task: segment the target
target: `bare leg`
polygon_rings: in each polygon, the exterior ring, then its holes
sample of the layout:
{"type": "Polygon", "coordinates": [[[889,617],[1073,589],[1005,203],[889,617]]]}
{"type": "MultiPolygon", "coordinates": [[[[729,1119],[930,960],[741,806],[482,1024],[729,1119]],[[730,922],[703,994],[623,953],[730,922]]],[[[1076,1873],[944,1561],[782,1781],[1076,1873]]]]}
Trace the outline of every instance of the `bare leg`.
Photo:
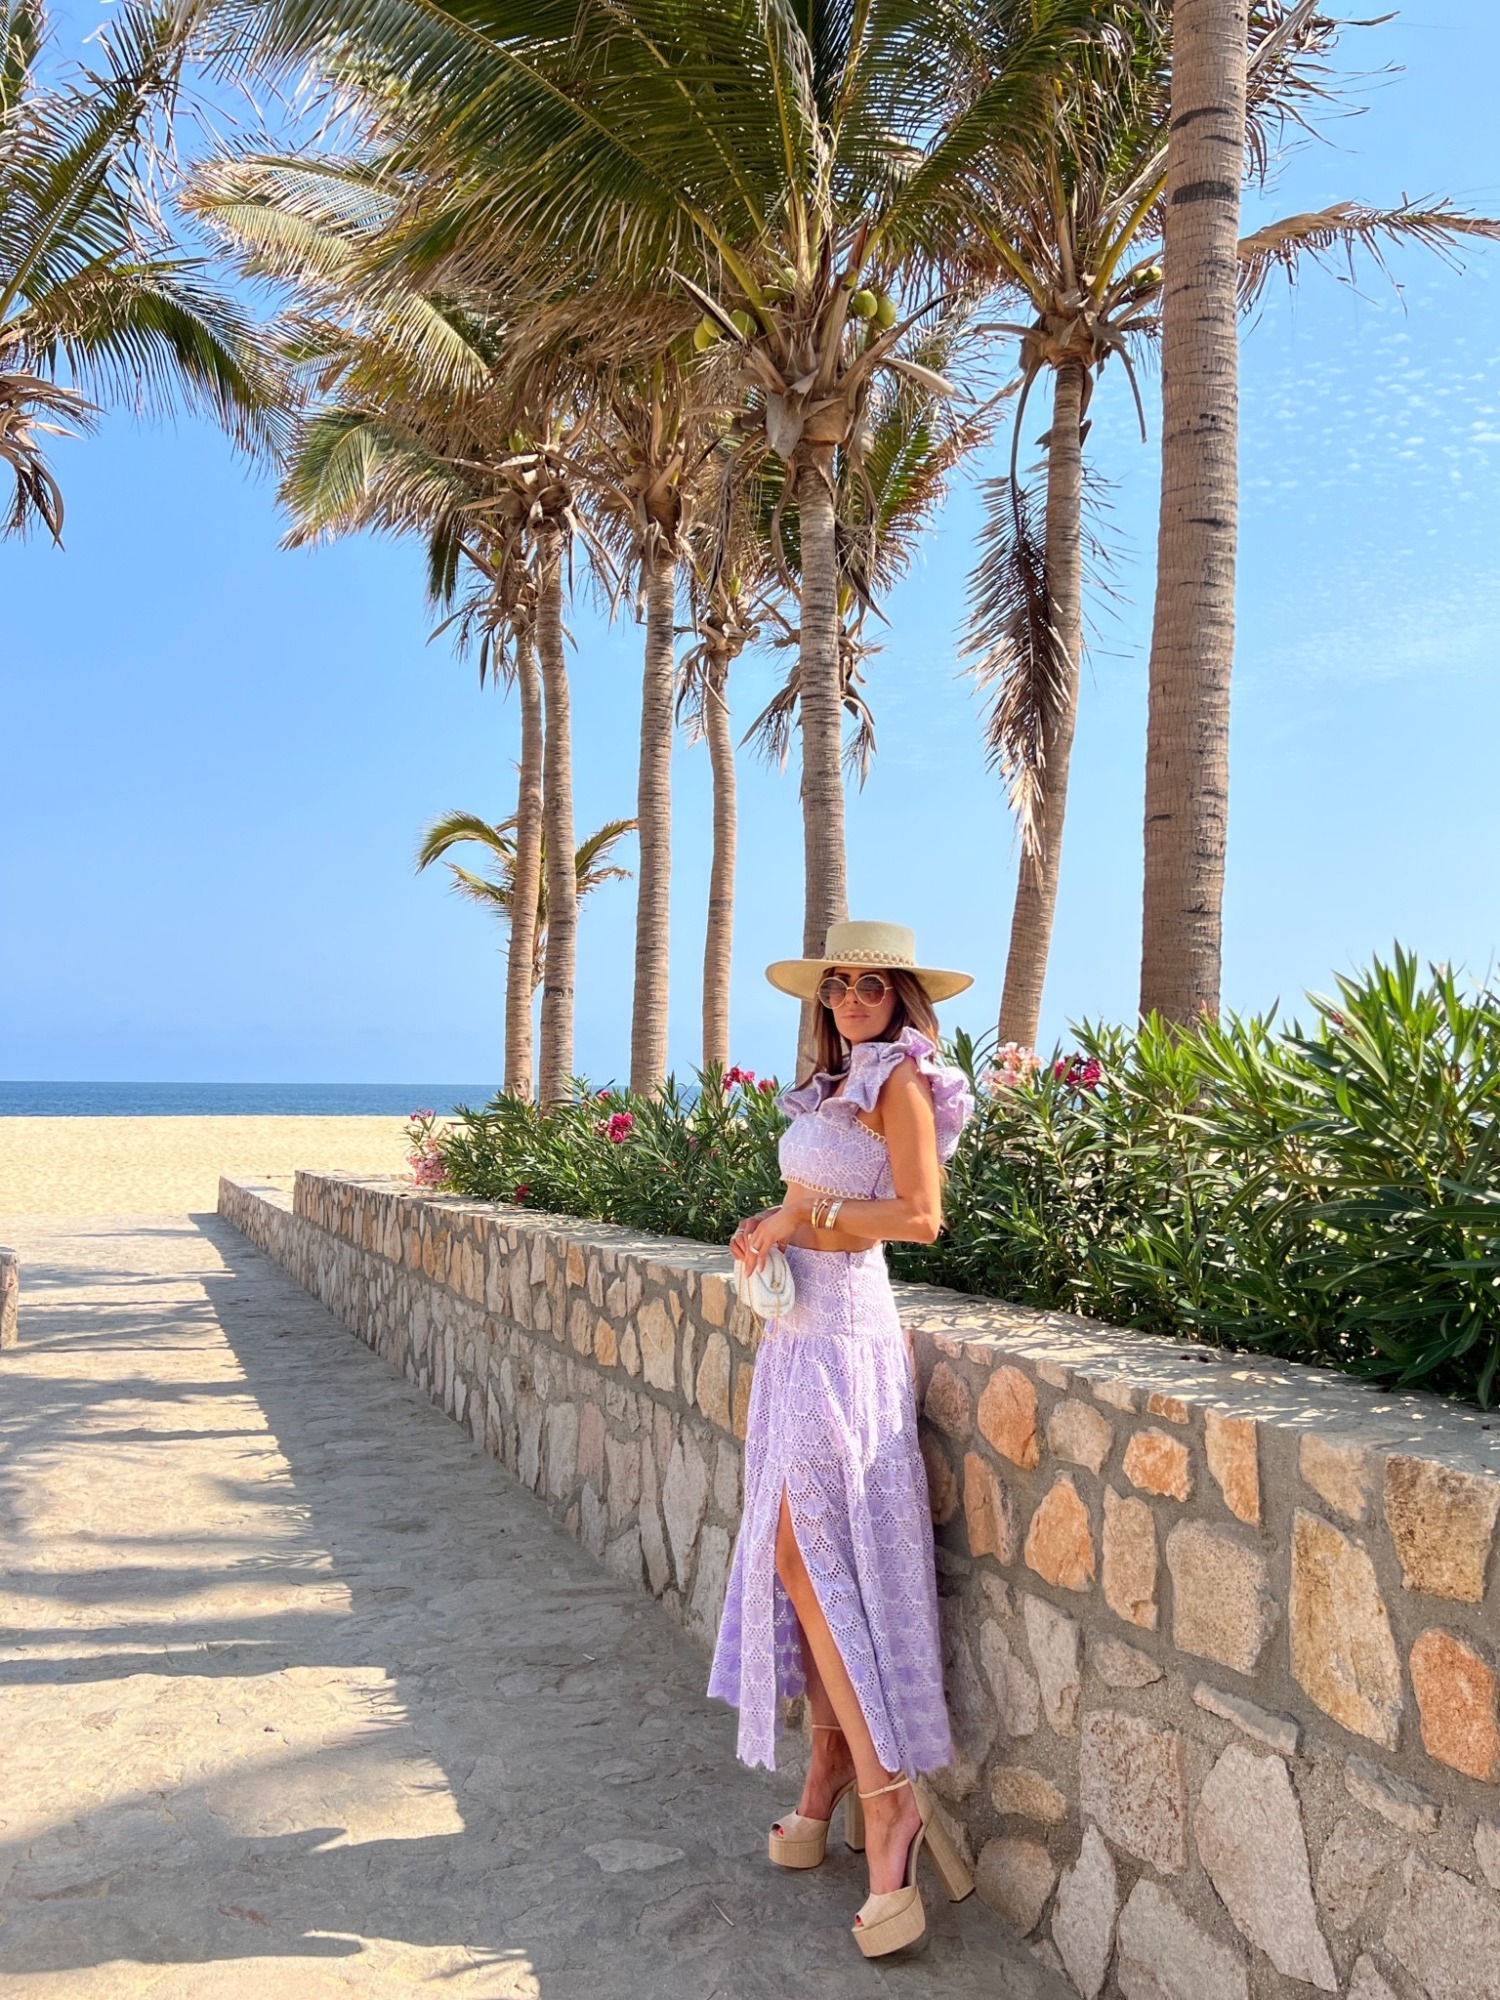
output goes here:
{"type": "Polygon", "coordinates": [[[808,1705],[812,1722],[817,1726],[812,1733],[809,1765],[797,1811],[805,1816],[828,1820],[834,1799],[855,1775],[852,1758],[817,1667],[816,1660],[799,1623],[799,1635],[808,1705]]]}
{"type": "MultiPolygon", "coordinates": [[[[897,1778],[879,1760],[861,1705],[820,1605],[795,1536],[787,1500],[783,1492],[776,1541],[776,1570],[797,1614],[803,1637],[804,1655],[817,1671],[820,1701],[826,1702],[831,1714],[822,1716],[814,1705],[814,1720],[834,1719],[841,1725],[861,1794],[876,1792],[897,1778]]],[[[911,1787],[905,1786],[865,1802],[867,1855],[871,1894],[889,1893],[903,1885],[911,1840],[920,1826],[920,1813],[911,1787]]],[[[819,1733],[814,1739],[837,1745],[839,1739],[819,1733]]],[[[809,1677],[809,1700],[813,1700],[813,1681],[809,1677]]]]}

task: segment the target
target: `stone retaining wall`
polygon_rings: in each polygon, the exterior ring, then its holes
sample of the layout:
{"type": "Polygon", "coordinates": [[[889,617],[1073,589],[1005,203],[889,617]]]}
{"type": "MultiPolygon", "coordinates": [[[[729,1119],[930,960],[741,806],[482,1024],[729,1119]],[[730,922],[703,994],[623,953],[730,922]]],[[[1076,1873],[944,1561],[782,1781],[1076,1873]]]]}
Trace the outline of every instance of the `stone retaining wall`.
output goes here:
{"type": "Polygon", "coordinates": [[[19,1258],[14,1250],[0,1247],[0,1348],[12,1346],[18,1341],[19,1278],[19,1258]]]}
{"type": "MultiPolygon", "coordinates": [[[[1388,1396],[1313,1369],[1172,1345],[1098,1324],[905,1285],[897,1293],[915,1353],[938,1552],[946,1670],[959,1757],[934,1783],[977,1868],[982,1895],[1090,2000],[1275,2000],[1316,1990],[1355,2000],[1500,2000],[1500,1749],[1493,1544],[1500,1507],[1500,1433],[1485,1414],[1418,1396],[1388,1396]]],[[[225,1180],[219,1208],[535,1490],[617,1575],[655,1595],[705,1650],[712,1641],[735,1528],[755,1326],[735,1304],[723,1251],[598,1225],[417,1195],[403,1185],[298,1175],[295,1196],[225,1180]]]]}

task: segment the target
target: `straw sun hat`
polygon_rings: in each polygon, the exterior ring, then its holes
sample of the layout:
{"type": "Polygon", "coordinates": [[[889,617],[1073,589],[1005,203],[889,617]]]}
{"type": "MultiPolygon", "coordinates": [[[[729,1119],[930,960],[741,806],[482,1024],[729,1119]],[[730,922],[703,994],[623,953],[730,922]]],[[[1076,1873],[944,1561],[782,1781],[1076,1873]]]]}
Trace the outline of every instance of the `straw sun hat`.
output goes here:
{"type": "Polygon", "coordinates": [[[876,970],[905,970],[915,977],[933,1003],[955,996],[973,984],[971,974],[917,965],[914,933],[905,926],[884,922],[844,921],[828,927],[823,956],[776,961],[765,969],[769,982],[780,990],[803,1000],[812,1000],[824,975],[832,966],[868,966],[876,970]]]}

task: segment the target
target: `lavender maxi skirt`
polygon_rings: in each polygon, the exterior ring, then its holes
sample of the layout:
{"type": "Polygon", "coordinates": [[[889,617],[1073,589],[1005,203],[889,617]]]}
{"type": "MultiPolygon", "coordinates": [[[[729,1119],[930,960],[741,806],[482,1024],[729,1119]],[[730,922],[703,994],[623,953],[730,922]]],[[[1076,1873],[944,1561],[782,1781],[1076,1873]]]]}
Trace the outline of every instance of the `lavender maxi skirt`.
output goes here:
{"type": "Polygon", "coordinates": [[[880,1247],[856,1253],[810,1251],[787,1248],[797,1293],[792,1313],[765,1331],[756,1360],[746,1437],[744,1505],[708,1690],[739,1708],[738,1755],[747,1763],[773,1768],[778,1700],[805,1691],[794,1609],[775,1573],[774,1546],[783,1489],[805,1565],[859,1699],[881,1763],[909,1775],[947,1765],[952,1749],[942,1681],[931,1521],[908,1354],[880,1247]]]}

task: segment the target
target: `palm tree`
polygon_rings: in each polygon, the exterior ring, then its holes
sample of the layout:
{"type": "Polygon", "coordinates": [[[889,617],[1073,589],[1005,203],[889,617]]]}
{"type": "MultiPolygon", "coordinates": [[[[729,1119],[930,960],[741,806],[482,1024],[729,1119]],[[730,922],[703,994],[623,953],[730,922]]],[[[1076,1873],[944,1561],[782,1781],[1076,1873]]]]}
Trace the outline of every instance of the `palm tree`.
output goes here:
{"type": "Polygon", "coordinates": [[[642,356],[624,365],[607,363],[591,400],[592,415],[582,456],[591,517],[633,581],[645,631],[637,791],[640,849],[631,1027],[630,1089],[643,1096],[658,1091],[666,1077],[670,962],[671,799],[676,601],[696,487],[720,414],[703,392],[708,373],[688,374],[680,363],[670,321],[656,313],[631,329],[642,356]]]}
{"type": "Polygon", "coordinates": [[[1162,466],[1155,605],[1149,674],[1140,1010],[1182,1022],[1217,1012],[1228,783],[1229,689],[1233,658],[1237,506],[1238,222],[1246,124],[1247,27],[1244,0],[1176,0],[1163,243],[1168,279],[1162,303],[1162,466]]]}
{"type": "Polygon", "coordinates": [[[689,577],[697,642],[683,655],[678,672],[677,715],[708,746],[712,792],[712,826],[709,891],[703,955],[701,1067],[727,1067],[730,1059],[729,997],[732,971],[735,869],[738,825],[735,755],[729,709],[729,679],[736,659],[759,635],[757,600],[769,583],[763,544],[737,481],[720,481],[717,506],[699,530],[689,577]]]}
{"type": "MultiPolygon", "coordinates": [[[[493,824],[476,814],[452,810],[429,824],[417,850],[416,867],[419,872],[442,858],[450,871],[453,890],[498,916],[510,928],[513,953],[516,921],[526,910],[518,858],[517,815],[493,824]],[[488,853],[495,871],[490,876],[478,875],[446,858],[454,846],[475,842],[488,853]]],[[[607,881],[629,879],[631,871],[607,861],[621,839],[638,828],[634,819],[617,819],[605,823],[578,846],[574,858],[575,897],[579,901],[607,881]]],[[[530,1000],[543,980],[545,969],[548,909],[544,876],[530,906],[531,955],[528,968],[530,1000]]]]}
{"type": "MultiPolygon", "coordinates": [[[[973,342],[967,313],[943,313],[916,350],[917,375],[887,375],[875,385],[865,403],[858,428],[835,456],[839,695],[849,729],[844,749],[845,774],[863,786],[875,755],[875,718],[866,689],[866,668],[881,647],[871,631],[883,617],[880,606],[913,561],[923,533],[942,502],[951,472],[991,437],[998,397],[958,415],[944,392],[945,373],[973,342]]],[[[795,725],[803,718],[803,653],[795,609],[783,610],[770,586],[800,580],[802,569],[801,517],[778,536],[774,484],[763,469],[755,488],[759,504],[759,533],[765,545],[763,596],[765,621],[781,628],[772,645],[796,652],[795,661],[783,684],[750,725],[744,740],[757,742],[768,760],[785,767],[795,725]]],[[[813,1006],[803,1005],[799,1031],[798,1068],[803,1071],[814,1058],[813,1006]]]]}
{"type": "Polygon", "coordinates": [[[739,376],[740,423],[784,474],[783,506],[795,512],[801,549],[797,615],[807,949],[819,949],[827,923],[846,914],[841,743],[844,684],[837,513],[838,455],[856,433],[875,378],[888,370],[929,383],[906,338],[946,289],[967,284],[989,157],[1043,119],[1052,82],[1105,0],[1001,0],[978,11],[944,0],[914,10],[906,0],[811,0],[798,10],[741,7],[736,0],[568,0],[272,0],[257,7],[264,53],[282,61],[309,59],[385,116],[394,93],[406,114],[405,157],[424,187],[406,219],[406,254],[416,268],[440,268],[460,289],[531,277],[541,290],[606,281],[701,309],[705,340],[725,346],[739,376]]]}
{"type": "MultiPolygon", "coordinates": [[[[1020,385],[1009,476],[990,482],[988,516],[973,584],[967,646],[978,682],[995,690],[987,723],[991,756],[1009,782],[1022,847],[999,1024],[999,1037],[1029,1045],[1036,1040],[1058,888],[1070,755],[1077,710],[1086,557],[1084,443],[1093,388],[1111,357],[1119,356],[1144,423],[1133,361],[1159,336],[1166,253],[1169,17],[1162,8],[1140,7],[1118,17],[1115,34],[1080,49],[1047,132],[1003,164],[1003,199],[988,222],[997,282],[1030,309],[1030,320],[991,328],[1019,339],[1020,385]],[[1017,465],[1025,415],[1037,380],[1050,371],[1052,386],[1041,499],[1023,483],[1017,465]]],[[[1307,5],[1254,9],[1255,45],[1248,64],[1244,173],[1264,173],[1276,124],[1306,120],[1323,89],[1318,70],[1337,28],[1307,5]]],[[[1381,211],[1343,202],[1313,215],[1289,218],[1236,245],[1240,308],[1247,309],[1278,265],[1292,275],[1300,255],[1414,237],[1430,244],[1489,227],[1443,204],[1381,211]]]]}
{"type": "Polygon", "coordinates": [[[1162,337],[1162,471],[1155,606],[1150,656],[1140,1010],[1183,1024],[1218,1011],[1228,783],[1228,741],[1237,540],[1237,316],[1278,266],[1290,274],[1303,253],[1362,246],[1380,255],[1381,242],[1412,239],[1441,248],[1459,234],[1500,238],[1500,223],[1458,212],[1448,202],[1383,211],[1348,202],[1281,221],[1238,241],[1239,176],[1225,176],[1225,161],[1244,157],[1248,113],[1254,165],[1256,104],[1274,96],[1274,78],[1303,33],[1326,48],[1337,29],[1310,4],[1254,9],[1257,43],[1247,62],[1244,0],[1178,0],[1174,14],[1170,120],[1165,147],[1162,337]]]}
{"type": "Polygon", "coordinates": [[[0,533],[23,533],[36,521],[60,541],[64,499],[47,457],[47,439],[92,427],[103,401],[119,398],[140,407],[166,409],[177,400],[209,412],[245,449],[260,451],[274,444],[287,392],[262,332],[242,308],[207,281],[202,260],[179,253],[150,196],[150,167],[159,125],[169,122],[176,104],[190,16],[172,5],[128,4],[97,39],[103,64],[49,84],[38,75],[48,26],[41,0],[0,0],[0,457],[15,479],[12,502],[0,533]]]}
{"type": "MultiPolygon", "coordinates": [[[[523,890],[511,930],[506,1005],[505,1090],[532,1095],[531,914],[541,879],[544,823],[551,825],[553,852],[573,851],[569,704],[562,618],[562,561],[576,524],[566,455],[535,448],[509,425],[536,418],[496,317],[448,294],[424,289],[380,270],[375,252],[401,198],[401,180],[380,156],[280,157],[252,152],[213,160],[199,169],[188,197],[194,210],[237,251],[246,271],[296,288],[298,352],[321,398],[290,447],[282,495],[294,517],[290,546],[370,527],[427,539],[430,600],[451,607],[461,563],[473,573],[474,585],[448,621],[477,646],[481,683],[491,670],[517,683],[522,713],[515,861],[523,890]]],[[[542,1097],[547,1103],[565,1098],[572,1071],[573,889],[565,866],[552,886],[551,969],[543,1012],[542,1097]]]]}

